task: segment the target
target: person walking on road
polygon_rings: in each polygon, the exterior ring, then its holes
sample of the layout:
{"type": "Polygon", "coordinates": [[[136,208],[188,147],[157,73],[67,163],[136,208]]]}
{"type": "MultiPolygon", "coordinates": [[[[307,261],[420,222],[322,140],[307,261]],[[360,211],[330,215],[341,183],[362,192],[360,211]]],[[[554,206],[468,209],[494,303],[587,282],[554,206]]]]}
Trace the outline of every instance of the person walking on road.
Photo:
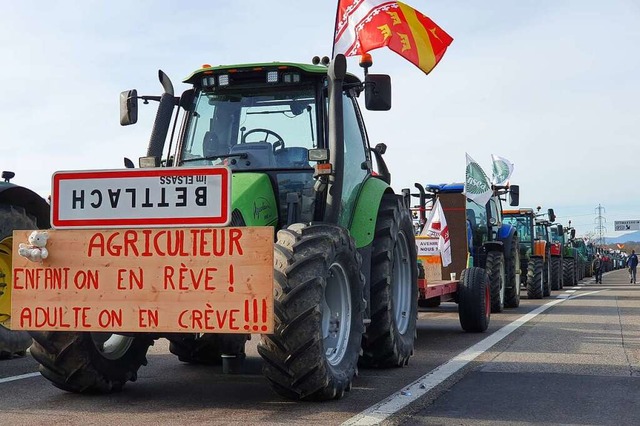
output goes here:
{"type": "Polygon", "coordinates": [[[633,249],[631,254],[627,260],[627,265],[629,269],[630,279],[630,283],[636,284],[636,275],[638,263],[638,257],[633,249]]]}
{"type": "Polygon", "coordinates": [[[593,261],[592,266],[592,268],[595,274],[596,284],[600,283],[601,284],[602,284],[602,280],[603,268],[604,264],[600,254],[598,253],[593,261]]]}

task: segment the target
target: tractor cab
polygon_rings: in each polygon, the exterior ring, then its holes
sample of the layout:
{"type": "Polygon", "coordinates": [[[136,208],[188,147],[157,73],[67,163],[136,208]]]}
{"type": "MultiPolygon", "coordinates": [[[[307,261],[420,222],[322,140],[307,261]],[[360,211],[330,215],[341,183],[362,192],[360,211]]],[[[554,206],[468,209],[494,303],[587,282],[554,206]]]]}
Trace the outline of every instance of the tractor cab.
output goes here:
{"type": "MultiPolygon", "coordinates": [[[[147,157],[141,158],[140,165],[154,167],[160,165],[180,167],[225,166],[232,170],[232,225],[267,225],[281,229],[293,223],[320,221],[329,221],[347,227],[351,226],[360,188],[372,175],[372,153],[356,98],[365,91],[367,109],[384,110],[390,106],[390,84],[387,76],[368,74],[364,81],[346,72],[339,88],[329,84],[327,65],[315,60],[314,64],[272,63],[225,66],[204,65],[185,79],[192,87],[179,98],[172,96],[173,86],[161,72],[160,80],[165,88],[155,125],[161,135],[159,143],[150,142],[147,157]],[[176,104],[183,108],[182,123],[175,146],[172,133],[166,159],[162,160],[165,139],[170,121],[166,117],[159,124],[164,96],[168,95],[171,112],[176,104]],[[329,131],[328,123],[337,122],[339,142],[330,140],[335,133],[329,131]],[[330,107],[330,90],[336,91],[334,106],[330,107]],[[330,115],[335,113],[338,120],[331,120],[330,115]]],[[[134,90],[121,94],[121,125],[133,124],[137,118],[136,99],[159,100],[155,97],[138,97],[134,90]]],[[[374,152],[378,168],[386,170],[382,157],[374,152]]],[[[173,127],[177,129],[177,113],[173,127]]],[[[388,176],[379,176],[387,182],[388,176]]]]}

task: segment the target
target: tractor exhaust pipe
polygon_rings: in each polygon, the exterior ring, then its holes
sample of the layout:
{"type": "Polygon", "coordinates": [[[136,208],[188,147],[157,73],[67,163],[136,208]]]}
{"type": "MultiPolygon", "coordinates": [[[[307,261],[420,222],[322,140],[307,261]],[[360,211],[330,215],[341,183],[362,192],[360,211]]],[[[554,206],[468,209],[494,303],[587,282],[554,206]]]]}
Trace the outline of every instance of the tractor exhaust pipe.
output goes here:
{"type": "Polygon", "coordinates": [[[344,54],[337,54],[334,59],[330,62],[327,75],[328,75],[328,142],[333,173],[330,177],[327,194],[327,205],[325,213],[325,221],[332,223],[338,223],[341,205],[344,165],[344,145],[343,106],[342,98],[343,82],[346,74],[347,64],[344,54]]]}
{"type": "Polygon", "coordinates": [[[158,71],[160,83],[163,85],[164,92],[160,98],[159,105],[150,138],[147,153],[147,157],[152,157],[161,158],[166,138],[173,114],[174,108],[178,102],[174,95],[174,88],[168,76],[161,70],[158,71]]]}

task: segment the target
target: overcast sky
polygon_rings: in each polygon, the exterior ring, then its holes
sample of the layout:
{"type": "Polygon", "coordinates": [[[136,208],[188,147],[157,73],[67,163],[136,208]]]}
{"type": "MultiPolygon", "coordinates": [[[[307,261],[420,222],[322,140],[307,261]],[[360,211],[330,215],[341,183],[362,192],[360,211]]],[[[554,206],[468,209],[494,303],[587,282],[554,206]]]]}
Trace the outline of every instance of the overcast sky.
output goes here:
{"type": "MultiPolygon", "coordinates": [[[[604,206],[608,235],[614,235],[614,220],[640,219],[638,140],[640,130],[640,7],[637,0],[590,1],[530,0],[505,1],[415,0],[406,2],[434,20],[455,39],[437,68],[428,76],[389,50],[375,50],[373,73],[390,73],[393,85],[393,108],[389,112],[365,112],[372,146],[381,141],[388,145],[387,158],[396,191],[420,183],[463,181],[466,151],[490,174],[490,154],[498,154],[516,163],[512,181],[521,186],[521,206],[553,207],[562,223],[572,220],[579,234],[594,232],[597,204],[604,206]]],[[[309,62],[314,55],[330,55],[336,2],[307,0],[167,1],[0,1],[0,94],[0,169],[17,172],[13,182],[28,187],[45,196],[50,193],[50,175],[57,170],[122,168],[124,155],[134,159],[145,154],[156,105],[141,106],[139,124],[127,127],[119,126],[119,91],[136,87],[141,94],[160,95],[157,70],[162,68],[172,79],[178,93],[187,88],[180,80],[205,63],[218,64],[270,61],[309,62]]],[[[362,76],[356,60],[349,60],[349,71],[362,76]]]]}

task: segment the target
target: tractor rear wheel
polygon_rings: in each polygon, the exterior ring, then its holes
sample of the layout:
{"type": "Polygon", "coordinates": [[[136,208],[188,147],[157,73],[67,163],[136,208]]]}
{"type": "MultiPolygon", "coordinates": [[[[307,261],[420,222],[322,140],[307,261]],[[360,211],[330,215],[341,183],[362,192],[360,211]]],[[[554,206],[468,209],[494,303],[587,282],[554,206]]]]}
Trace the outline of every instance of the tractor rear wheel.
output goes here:
{"type": "Polygon", "coordinates": [[[13,230],[38,229],[35,218],[29,215],[22,207],[6,204],[0,204],[0,359],[10,358],[14,356],[24,356],[32,343],[32,339],[27,331],[12,331],[5,327],[10,327],[11,315],[10,309],[11,303],[12,257],[13,230]]]}
{"type": "Polygon", "coordinates": [[[360,358],[360,365],[368,367],[389,367],[406,365],[413,352],[416,333],[418,294],[417,284],[416,251],[412,221],[408,209],[404,208],[398,196],[392,194],[383,196],[378,215],[372,252],[371,271],[371,322],[367,329],[362,341],[363,352],[360,358]]]}
{"type": "Polygon", "coordinates": [[[30,353],[39,364],[41,374],[59,388],[70,392],[83,393],[105,393],[121,390],[127,381],[136,381],[139,368],[147,364],[146,355],[148,348],[153,344],[153,340],[146,336],[132,337],[106,333],[72,332],[31,332],[34,342],[30,353]]]}
{"type": "Polygon", "coordinates": [[[488,274],[483,268],[472,267],[462,271],[461,278],[458,284],[457,294],[459,306],[459,318],[462,329],[468,332],[484,332],[488,327],[490,320],[491,309],[490,308],[490,282],[488,274]]]}
{"type": "Polygon", "coordinates": [[[555,257],[551,257],[551,290],[559,290],[562,288],[561,283],[562,280],[561,259],[560,257],[555,257]]]}
{"type": "Polygon", "coordinates": [[[530,258],[528,265],[527,280],[527,295],[529,299],[542,299],[544,291],[544,282],[543,259],[539,257],[530,258]]]}
{"type": "Polygon", "coordinates": [[[331,224],[294,224],[278,232],[274,255],[274,306],[275,326],[273,334],[263,335],[257,349],[264,360],[263,372],[276,392],[290,399],[321,401],[340,398],[351,388],[352,380],[357,374],[357,364],[364,327],[364,277],[361,271],[361,258],[347,229],[331,224]]]}
{"type": "Polygon", "coordinates": [[[491,312],[496,313],[503,312],[504,307],[506,280],[505,263],[503,253],[495,251],[487,252],[486,268],[485,268],[490,277],[491,295],[491,312]]]}
{"type": "Polygon", "coordinates": [[[520,271],[517,270],[520,268],[520,242],[517,235],[514,235],[511,243],[511,247],[509,250],[509,256],[506,260],[507,264],[507,287],[504,291],[504,308],[517,308],[520,304],[520,271]]]}

